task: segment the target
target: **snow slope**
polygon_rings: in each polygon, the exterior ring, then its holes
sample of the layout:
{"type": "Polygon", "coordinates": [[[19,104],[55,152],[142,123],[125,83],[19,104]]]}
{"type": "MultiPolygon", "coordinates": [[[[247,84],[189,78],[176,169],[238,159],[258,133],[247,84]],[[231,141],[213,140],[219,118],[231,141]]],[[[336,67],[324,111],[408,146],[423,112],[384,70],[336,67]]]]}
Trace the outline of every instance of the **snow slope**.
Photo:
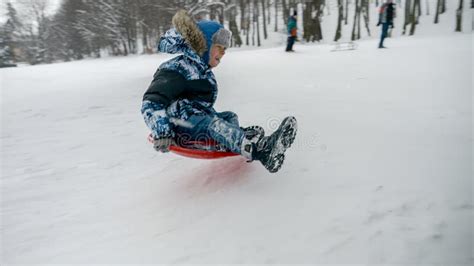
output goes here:
{"type": "Polygon", "coordinates": [[[417,264],[467,265],[473,263],[472,143],[472,33],[398,38],[387,40],[388,50],[376,50],[377,40],[362,41],[356,51],[333,53],[328,45],[296,45],[297,52],[289,55],[278,48],[228,52],[221,65],[215,71],[220,87],[217,109],[238,112],[243,125],[260,124],[270,132],[283,117],[291,114],[297,117],[300,127],[295,146],[288,153],[284,167],[276,174],[269,174],[258,162],[249,164],[239,157],[209,162],[156,153],[146,141],[147,130],[139,113],[141,97],[158,65],[170,56],[159,55],[93,60],[0,70],[1,94],[1,264],[18,263],[238,263],[417,264]]]}

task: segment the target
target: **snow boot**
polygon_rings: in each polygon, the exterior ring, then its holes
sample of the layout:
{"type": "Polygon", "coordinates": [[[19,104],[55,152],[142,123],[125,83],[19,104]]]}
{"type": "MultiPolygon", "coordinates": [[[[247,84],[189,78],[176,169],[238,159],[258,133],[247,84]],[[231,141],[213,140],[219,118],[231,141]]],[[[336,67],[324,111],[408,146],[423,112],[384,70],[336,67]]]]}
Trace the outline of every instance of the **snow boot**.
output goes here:
{"type": "Polygon", "coordinates": [[[250,127],[242,128],[242,127],[240,128],[244,131],[245,137],[246,139],[253,143],[257,143],[259,141],[263,138],[265,133],[263,128],[259,126],[248,126],[250,127]]]}
{"type": "Polygon", "coordinates": [[[251,154],[251,160],[259,160],[265,168],[271,173],[277,172],[281,167],[285,158],[284,152],[292,145],[296,136],[297,128],[297,122],[295,118],[290,116],[284,119],[277,130],[271,135],[262,138],[256,142],[247,142],[243,147],[243,153],[251,154]]]}

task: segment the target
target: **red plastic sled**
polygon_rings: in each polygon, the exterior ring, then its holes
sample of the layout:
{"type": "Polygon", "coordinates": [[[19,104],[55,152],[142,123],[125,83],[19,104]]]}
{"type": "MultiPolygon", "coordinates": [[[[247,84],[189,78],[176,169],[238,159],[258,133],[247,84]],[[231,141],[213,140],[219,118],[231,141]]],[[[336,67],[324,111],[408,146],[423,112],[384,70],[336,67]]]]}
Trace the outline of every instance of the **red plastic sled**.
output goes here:
{"type": "MultiPolygon", "coordinates": [[[[239,154],[231,152],[224,150],[220,147],[218,143],[212,140],[206,141],[188,141],[180,145],[170,145],[170,151],[178,155],[190,158],[201,159],[217,159],[234,156],[238,156],[239,154]]],[[[148,141],[153,144],[153,138],[151,134],[148,137],[148,141]]]]}

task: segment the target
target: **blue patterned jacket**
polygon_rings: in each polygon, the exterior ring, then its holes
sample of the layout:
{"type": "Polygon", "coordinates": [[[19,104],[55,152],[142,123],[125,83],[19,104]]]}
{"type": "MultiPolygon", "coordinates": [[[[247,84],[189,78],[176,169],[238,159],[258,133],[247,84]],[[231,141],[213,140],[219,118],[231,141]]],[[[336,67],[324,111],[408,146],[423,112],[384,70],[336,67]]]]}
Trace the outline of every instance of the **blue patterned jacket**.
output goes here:
{"type": "Polygon", "coordinates": [[[171,28],[161,37],[158,48],[160,52],[174,54],[181,53],[181,54],[161,64],[154,76],[154,79],[143,98],[144,103],[142,107],[142,113],[148,126],[152,128],[154,133],[155,138],[174,137],[173,124],[169,121],[186,121],[191,115],[205,115],[216,114],[213,106],[217,97],[218,89],[214,74],[209,66],[197,52],[192,49],[180,33],[175,28],[171,28]]]}

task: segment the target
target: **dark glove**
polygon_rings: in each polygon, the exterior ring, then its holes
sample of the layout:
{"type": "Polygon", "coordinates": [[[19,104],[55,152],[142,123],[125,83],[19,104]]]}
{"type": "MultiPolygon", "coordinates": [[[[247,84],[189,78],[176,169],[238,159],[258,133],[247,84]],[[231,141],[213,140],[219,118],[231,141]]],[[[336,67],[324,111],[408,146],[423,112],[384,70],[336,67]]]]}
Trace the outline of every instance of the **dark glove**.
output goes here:
{"type": "Polygon", "coordinates": [[[158,139],[154,139],[154,148],[156,151],[164,153],[169,152],[169,148],[170,146],[175,144],[175,142],[173,138],[160,138],[158,139]]]}
{"type": "Polygon", "coordinates": [[[390,25],[392,29],[394,28],[394,24],[393,23],[390,25]]]}
{"type": "Polygon", "coordinates": [[[376,26],[380,26],[381,24],[381,22],[379,21],[376,26]]]}

